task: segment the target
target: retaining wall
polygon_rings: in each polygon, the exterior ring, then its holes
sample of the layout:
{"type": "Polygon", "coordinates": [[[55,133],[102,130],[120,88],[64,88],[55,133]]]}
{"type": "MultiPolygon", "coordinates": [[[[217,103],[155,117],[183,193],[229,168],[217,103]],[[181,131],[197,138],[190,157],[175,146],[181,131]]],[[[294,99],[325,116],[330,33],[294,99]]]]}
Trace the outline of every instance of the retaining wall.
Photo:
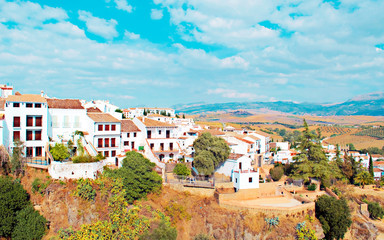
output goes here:
{"type": "Polygon", "coordinates": [[[53,179],[71,179],[88,178],[95,179],[97,175],[98,172],[101,173],[103,172],[103,168],[106,164],[106,163],[105,159],[104,161],[95,162],[91,163],[76,163],[68,162],[64,163],[56,162],[52,162],[50,166],[48,167],[48,171],[50,175],[53,179]]]}

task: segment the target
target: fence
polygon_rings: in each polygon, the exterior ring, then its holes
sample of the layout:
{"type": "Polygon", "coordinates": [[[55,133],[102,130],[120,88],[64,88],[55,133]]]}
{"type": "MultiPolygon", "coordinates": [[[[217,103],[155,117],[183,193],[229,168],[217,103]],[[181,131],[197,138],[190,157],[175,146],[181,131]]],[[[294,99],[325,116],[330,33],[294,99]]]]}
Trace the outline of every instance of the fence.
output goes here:
{"type": "Polygon", "coordinates": [[[26,158],[25,159],[25,163],[28,164],[42,165],[47,166],[45,165],[49,165],[48,161],[43,158],[36,158],[28,157],[26,158]]]}

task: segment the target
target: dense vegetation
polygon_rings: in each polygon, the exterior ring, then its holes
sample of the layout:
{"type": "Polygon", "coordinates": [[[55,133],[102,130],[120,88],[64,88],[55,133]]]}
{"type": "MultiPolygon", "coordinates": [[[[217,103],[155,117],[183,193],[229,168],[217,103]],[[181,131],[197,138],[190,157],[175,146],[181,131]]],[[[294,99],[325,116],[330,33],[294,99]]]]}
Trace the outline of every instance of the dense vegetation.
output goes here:
{"type": "Polygon", "coordinates": [[[384,139],[384,127],[375,128],[371,127],[371,128],[363,130],[354,134],[354,135],[361,136],[366,136],[373,137],[379,139],[384,139]]]}
{"type": "Polygon", "coordinates": [[[70,156],[70,154],[69,150],[64,144],[60,143],[56,143],[55,146],[50,148],[50,152],[55,161],[62,161],[70,156]]]}
{"type": "Polygon", "coordinates": [[[19,182],[7,177],[0,177],[0,237],[16,239],[27,239],[25,240],[41,239],[45,233],[46,227],[46,220],[38,212],[34,210],[30,201],[29,200],[29,195],[19,182]]]}
{"type": "Polygon", "coordinates": [[[180,163],[176,164],[176,165],[173,171],[173,173],[174,173],[179,176],[189,176],[191,173],[190,169],[184,164],[180,163]]]}
{"type": "Polygon", "coordinates": [[[114,170],[107,170],[105,174],[109,177],[116,179],[121,179],[125,190],[125,197],[129,203],[133,203],[133,201],[141,198],[146,196],[149,192],[155,192],[161,189],[162,183],[162,177],[153,170],[156,165],[145,158],[142,154],[133,151],[131,152],[127,152],[126,157],[124,158],[122,167],[118,169],[114,170]]]}
{"type": "Polygon", "coordinates": [[[224,139],[214,136],[209,133],[204,133],[194,141],[193,146],[195,150],[194,167],[198,170],[199,174],[204,175],[211,175],[214,171],[219,165],[227,160],[230,153],[230,149],[228,145],[224,139]]]}
{"type": "Polygon", "coordinates": [[[321,222],[323,230],[325,235],[325,239],[329,240],[336,239],[343,239],[345,234],[352,223],[350,211],[347,203],[345,199],[338,199],[325,195],[323,195],[317,199],[316,204],[316,218],[321,222]]]}

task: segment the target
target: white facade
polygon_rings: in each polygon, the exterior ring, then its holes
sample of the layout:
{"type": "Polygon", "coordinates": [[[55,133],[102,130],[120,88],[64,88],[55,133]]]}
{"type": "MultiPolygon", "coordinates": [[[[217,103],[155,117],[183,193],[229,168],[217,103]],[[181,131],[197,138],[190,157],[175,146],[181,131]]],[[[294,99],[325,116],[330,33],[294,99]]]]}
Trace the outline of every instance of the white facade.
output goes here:
{"type": "Polygon", "coordinates": [[[86,178],[95,179],[98,174],[103,172],[103,168],[106,164],[105,160],[102,161],[90,163],[78,163],[66,162],[64,163],[53,161],[48,168],[48,171],[50,175],[53,179],[73,179],[86,178]]]}
{"type": "Polygon", "coordinates": [[[124,109],[123,112],[126,118],[133,119],[133,118],[142,117],[144,116],[144,109],[148,115],[153,114],[160,114],[161,112],[165,112],[166,115],[171,117],[175,117],[175,111],[174,109],[166,108],[131,108],[127,109],[124,109]]]}
{"type": "Polygon", "coordinates": [[[259,170],[255,171],[253,167],[251,165],[252,160],[249,158],[245,156],[244,156],[237,159],[237,162],[233,169],[232,176],[232,181],[236,190],[237,191],[243,189],[252,189],[259,188],[259,170]]]}
{"type": "Polygon", "coordinates": [[[103,113],[107,113],[111,115],[117,119],[121,120],[122,118],[122,113],[115,111],[120,108],[119,107],[110,103],[106,100],[96,100],[88,102],[83,102],[84,109],[85,108],[91,108],[95,107],[102,111],[103,113]]]}
{"type": "Polygon", "coordinates": [[[249,135],[251,135],[255,136],[261,140],[260,143],[260,149],[261,153],[264,153],[269,152],[270,147],[269,146],[270,141],[270,137],[263,134],[262,134],[255,132],[250,132],[249,135]]]}

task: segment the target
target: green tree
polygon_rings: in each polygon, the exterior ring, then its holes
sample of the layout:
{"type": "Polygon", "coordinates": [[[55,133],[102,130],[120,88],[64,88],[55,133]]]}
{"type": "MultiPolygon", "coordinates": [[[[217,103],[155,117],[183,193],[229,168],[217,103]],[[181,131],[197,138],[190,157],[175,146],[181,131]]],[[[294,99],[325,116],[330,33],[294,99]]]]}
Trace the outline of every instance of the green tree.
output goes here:
{"type": "Polygon", "coordinates": [[[214,169],[218,167],[219,165],[227,160],[230,153],[230,149],[224,139],[217,137],[213,136],[209,133],[204,133],[196,139],[193,144],[195,151],[194,165],[199,172],[209,176],[213,173],[214,169]]]}
{"type": "Polygon", "coordinates": [[[284,168],[282,166],[278,166],[276,167],[275,167],[271,169],[270,168],[270,172],[271,178],[275,181],[279,181],[284,174],[284,168]]]}
{"type": "Polygon", "coordinates": [[[374,181],[373,177],[371,175],[368,171],[363,171],[356,175],[356,176],[354,180],[355,184],[363,185],[362,186],[363,189],[365,185],[372,184],[374,181]]]}
{"type": "Polygon", "coordinates": [[[142,240],[176,240],[177,238],[177,230],[168,223],[164,221],[162,221],[159,226],[152,231],[152,233],[147,232],[138,239],[142,240]]]}
{"type": "Polygon", "coordinates": [[[16,217],[17,223],[12,234],[12,239],[19,240],[36,240],[41,239],[45,235],[46,227],[47,220],[42,216],[41,216],[31,205],[18,212],[16,217]]]}
{"type": "Polygon", "coordinates": [[[173,171],[173,173],[174,173],[179,176],[189,176],[191,173],[190,169],[184,164],[180,163],[176,164],[176,165],[173,171]]]}
{"type": "Polygon", "coordinates": [[[14,146],[12,151],[11,162],[11,169],[14,175],[15,174],[17,176],[24,173],[23,155],[24,153],[23,151],[24,147],[24,143],[18,139],[13,142],[14,146]]]}
{"type": "Polygon", "coordinates": [[[344,235],[352,223],[350,211],[347,203],[345,199],[338,199],[325,195],[323,195],[317,199],[315,204],[317,205],[315,207],[316,217],[322,225],[323,230],[325,235],[325,239],[329,240],[336,239],[343,239],[344,235]]]}
{"type": "Polygon", "coordinates": [[[184,113],[182,117],[183,117],[184,120],[186,118],[184,113]]]}
{"type": "Polygon", "coordinates": [[[370,154],[369,163],[369,173],[370,173],[372,177],[374,177],[373,162],[372,157],[370,154]]]}
{"type": "Polygon", "coordinates": [[[349,146],[349,150],[351,151],[355,151],[356,149],[353,143],[350,143],[346,145],[349,146]]]}
{"type": "Polygon", "coordinates": [[[69,157],[70,155],[68,148],[63,144],[61,143],[56,143],[55,146],[50,149],[50,153],[51,153],[55,161],[61,161],[69,157]]]}
{"type": "Polygon", "coordinates": [[[30,204],[29,200],[29,196],[27,192],[23,188],[21,184],[12,180],[11,178],[5,177],[0,177],[0,237],[4,237],[6,238],[10,237],[12,233],[17,222],[17,218],[16,217],[18,212],[23,209],[30,204]]]}
{"type": "Polygon", "coordinates": [[[127,153],[125,158],[124,158],[122,167],[118,169],[114,170],[110,170],[106,171],[106,176],[122,179],[123,185],[126,192],[126,198],[129,203],[146,196],[149,192],[155,192],[161,189],[162,183],[162,178],[153,169],[157,166],[139,153],[132,151],[127,153]]]}
{"type": "Polygon", "coordinates": [[[9,174],[11,170],[10,166],[9,155],[7,151],[4,146],[0,146],[0,173],[5,174],[3,175],[7,175],[9,174]]]}
{"type": "Polygon", "coordinates": [[[367,202],[368,204],[368,209],[370,216],[370,218],[375,219],[382,219],[384,215],[384,210],[380,205],[379,203],[375,202],[367,202]]]}

